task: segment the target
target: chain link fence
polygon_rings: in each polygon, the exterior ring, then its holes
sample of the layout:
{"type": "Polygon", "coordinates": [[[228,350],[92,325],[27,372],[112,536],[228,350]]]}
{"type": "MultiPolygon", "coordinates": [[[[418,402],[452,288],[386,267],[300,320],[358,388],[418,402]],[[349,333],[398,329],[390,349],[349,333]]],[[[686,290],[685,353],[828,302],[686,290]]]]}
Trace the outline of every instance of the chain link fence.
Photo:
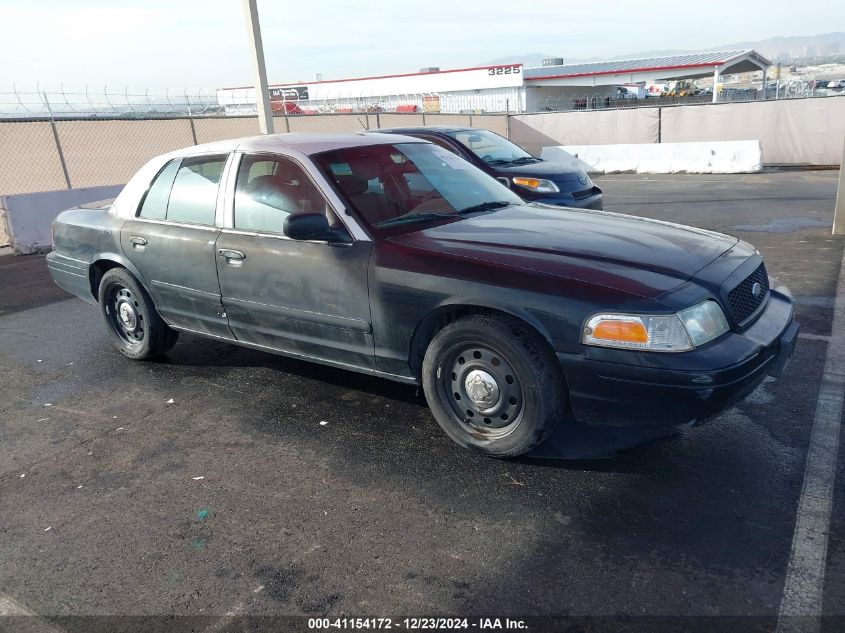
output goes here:
{"type": "MultiPolygon", "coordinates": [[[[147,161],[155,156],[187,146],[260,134],[256,116],[221,116],[210,116],[104,118],[0,118],[0,195],[123,184],[147,161]]],[[[508,132],[507,115],[460,115],[417,113],[361,113],[357,114],[279,115],[273,118],[276,133],[350,133],[394,127],[430,125],[453,125],[485,128],[506,136],[508,132]]]]}
{"type": "MultiPolygon", "coordinates": [[[[42,92],[6,94],[0,114],[0,195],[124,184],[142,164],[154,156],[183,147],[226,139],[258,135],[257,116],[232,115],[203,91],[184,91],[159,97],[125,91],[121,101],[114,92],[103,91],[98,97],[88,91],[58,95],[42,92]]],[[[407,112],[385,111],[382,106],[362,105],[351,112],[304,113],[278,109],[274,117],[275,132],[345,133],[408,126],[456,125],[488,129],[511,139],[536,153],[548,145],[636,142],[667,142],[678,140],[748,138],[748,124],[728,133],[724,126],[734,119],[745,122],[744,113],[759,106],[739,106],[740,101],[777,105],[785,111],[792,102],[808,119],[789,119],[788,126],[811,127],[815,120],[839,121],[839,105],[845,106],[845,99],[815,98],[820,92],[786,84],[767,94],[768,100],[758,100],[756,91],[720,92],[721,103],[711,107],[712,95],[639,99],[591,96],[545,99],[540,113],[524,114],[463,112],[459,113],[429,112],[415,106],[407,112]],[[696,133],[675,139],[663,128],[683,112],[683,119],[707,121],[696,133]],[[734,103],[743,110],[729,113],[734,103]],[[642,128],[640,135],[630,132],[642,128]]],[[[814,143],[789,141],[803,149],[798,159],[795,152],[776,152],[774,162],[828,164],[827,149],[813,153],[814,143]]],[[[765,128],[752,135],[764,142],[764,152],[784,144],[780,139],[787,130],[765,128]]],[[[827,89],[826,95],[841,94],[827,89]]]]}

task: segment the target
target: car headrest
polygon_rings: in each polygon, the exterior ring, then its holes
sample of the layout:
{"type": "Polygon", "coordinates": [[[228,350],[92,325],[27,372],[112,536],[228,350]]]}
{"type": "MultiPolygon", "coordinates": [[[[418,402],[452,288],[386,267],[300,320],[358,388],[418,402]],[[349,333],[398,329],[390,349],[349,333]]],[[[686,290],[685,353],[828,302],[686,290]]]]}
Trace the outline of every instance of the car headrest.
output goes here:
{"type": "Polygon", "coordinates": [[[290,192],[285,190],[291,187],[281,182],[275,177],[271,175],[264,175],[254,178],[248,185],[247,192],[250,197],[259,202],[273,207],[290,211],[295,208],[292,204],[292,197],[290,192]]]}
{"type": "Polygon", "coordinates": [[[377,178],[382,173],[381,163],[377,157],[367,156],[351,156],[348,161],[349,166],[354,175],[359,178],[368,181],[377,178]]]}
{"type": "Polygon", "coordinates": [[[338,179],[338,181],[341,187],[346,194],[351,196],[355,195],[359,195],[367,191],[368,187],[368,181],[357,177],[343,177],[338,179]]]}
{"type": "Polygon", "coordinates": [[[250,181],[247,187],[247,191],[250,193],[264,193],[271,191],[278,190],[280,184],[277,178],[271,175],[262,175],[254,178],[250,181]]]}

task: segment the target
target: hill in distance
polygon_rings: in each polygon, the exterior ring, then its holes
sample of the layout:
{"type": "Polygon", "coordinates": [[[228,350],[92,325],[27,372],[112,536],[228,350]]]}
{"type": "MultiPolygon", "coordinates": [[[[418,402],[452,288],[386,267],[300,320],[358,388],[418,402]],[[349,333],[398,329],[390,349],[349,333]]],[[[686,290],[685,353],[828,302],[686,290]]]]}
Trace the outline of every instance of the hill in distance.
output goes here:
{"type": "Polygon", "coordinates": [[[574,58],[559,54],[548,54],[534,53],[501,57],[484,63],[481,65],[497,65],[521,63],[527,67],[542,66],[542,60],[547,57],[563,57],[566,64],[621,59],[634,59],[665,56],[710,51],[748,49],[754,49],[774,62],[781,56],[789,58],[845,53],[845,32],[834,32],[832,33],[806,36],[789,36],[768,38],[763,40],[738,42],[710,47],[706,49],[671,49],[642,51],[606,57],[574,58]]]}

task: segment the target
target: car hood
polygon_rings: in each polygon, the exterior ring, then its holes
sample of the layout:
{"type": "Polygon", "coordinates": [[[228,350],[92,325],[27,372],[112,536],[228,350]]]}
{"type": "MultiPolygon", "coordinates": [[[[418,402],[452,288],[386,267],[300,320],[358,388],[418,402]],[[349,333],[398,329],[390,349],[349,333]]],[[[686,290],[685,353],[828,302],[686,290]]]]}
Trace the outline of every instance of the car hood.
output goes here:
{"type": "Polygon", "coordinates": [[[637,217],[599,211],[552,207],[538,203],[509,207],[489,213],[470,216],[454,222],[389,238],[393,242],[457,257],[488,261],[500,265],[596,284],[653,299],[688,281],[699,271],[738,243],[736,238],[700,229],[637,217]]]}
{"type": "Polygon", "coordinates": [[[542,161],[541,162],[522,164],[495,164],[489,166],[495,171],[502,175],[521,176],[541,178],[559,182],[579,181],[580,177],[586,179],[586,174],[583,170],[561,163],[542,161]]]}

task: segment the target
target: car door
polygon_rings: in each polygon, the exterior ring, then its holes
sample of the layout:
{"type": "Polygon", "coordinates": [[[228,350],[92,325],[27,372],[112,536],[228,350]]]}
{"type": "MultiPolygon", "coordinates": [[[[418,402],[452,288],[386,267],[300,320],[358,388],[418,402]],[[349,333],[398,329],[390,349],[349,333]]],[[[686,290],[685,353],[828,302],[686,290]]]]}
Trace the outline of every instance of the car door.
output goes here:
{"type": "Polygon", "coordinates": [[[201,333],[231,338],[222,304],[216,266],[216,241],[220,230],[217,221],[218,200],[221,196],[220,181],[229,156],[217,154],[174,159],[165,164],[156,176],[133,217],[121,229],[121,246],[128,259],[136,266],[162,317],[172,326],[201,333]]]}
{"type": "Polygon", "coordinates": [[[326,213],[335,228],[346,230],[316,182],[326,183],[307,159],[275,154],[245,154],[237,157],[228,188],[225,225],[217,241],[217,266],[222,298],[233,334],[242,341],[296,355],[348,366],[372,368],[374,351],[368,292],[367,271],[372,244],[362,232],[348,244],[293,240],[283,235],[284,220],[292,213],[326,213]]]}

